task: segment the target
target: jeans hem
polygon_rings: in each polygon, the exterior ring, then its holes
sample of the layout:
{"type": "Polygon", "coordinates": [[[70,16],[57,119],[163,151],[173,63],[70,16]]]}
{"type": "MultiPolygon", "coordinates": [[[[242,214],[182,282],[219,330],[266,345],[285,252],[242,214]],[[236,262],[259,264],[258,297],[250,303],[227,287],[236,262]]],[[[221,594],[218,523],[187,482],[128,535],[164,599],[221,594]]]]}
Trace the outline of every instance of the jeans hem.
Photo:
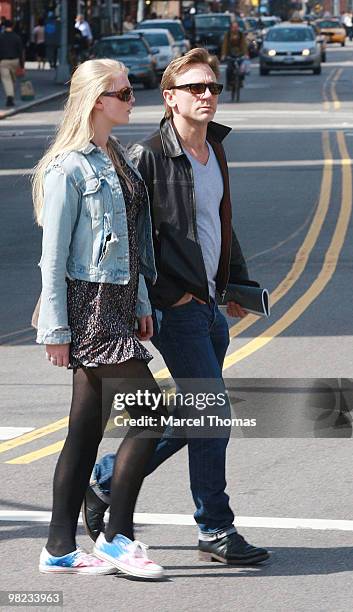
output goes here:
{"type": "Polygon", "coordinates": [[[220,539],[226,536],[237,532],[237,530],[234,525],[230,525],[232,526],[215,531],[210,532],[212,531],[207,532],[199,530],[199,541],[211,541],[220,539]]]}
{"type": "Polygon", "coordinates": [[[90,486],[93,491],[97,496],[98,498],[109,506],[110,506],[110,497],[104,494],[100,487],[96,481],[90,481],[90,486]]]}

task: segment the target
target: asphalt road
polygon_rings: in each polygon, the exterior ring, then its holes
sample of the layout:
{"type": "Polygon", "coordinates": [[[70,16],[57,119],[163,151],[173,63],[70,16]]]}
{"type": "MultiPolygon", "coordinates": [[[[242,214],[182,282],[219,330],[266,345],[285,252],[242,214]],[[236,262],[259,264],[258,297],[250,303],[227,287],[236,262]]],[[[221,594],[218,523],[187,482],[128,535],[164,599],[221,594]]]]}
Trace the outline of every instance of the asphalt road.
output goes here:
{"type": "MultiPolygon", "coordinates": [[[[189,490],[186,451],[180,452],[146,480],[138,502],[138,537],[152,545],[151,556],[166,566],[167,581],[152,585],[116,577],[84,578],[39,576],[37,569],[38,556],[46,537],[48,515],[51,505],[51,478],[65,433],[70,393],[71,373],[48,366],[41,347],[35,345],[29,319],[39,291],[40,232],[33,223],[28,173],[41,155],[61,116],[61,102],[44,105],[0,123],[0,190],[2,207],[0,277],[2,298],[0,302],[1,384],[0,449],[2,490],[0,536],[3,540],[0,590],[64,590],[65,609],[124,610],[127,606],[134,612],[150,607],[161,612],[197,609],[282,611],[351,611],[352,550],[351,483],[352,429],[351,420],[353,364],[352,351],[352,239],[353,75],[352,46],[331,48],[321,76],[297,73],[259,77],[256,65],[247,80],[239,106],[222,97],[216,119],[234,128],[225,142],[229,162],[233,204],[233,222],[249,265],[251,276],[271,291],[272,313],[269,320],[259,320],[250,315],[243,321],[228,320],[232,338],[223,372],[230,386],[236,386],[236,416],[250,414],[259,420],[255,432],[236,427],[228,450],[228,486],[240,531],[252,542],[269,547],[273,554],[267,566],[247,570],[199,562],[195,548],[197,533],[191,519],[193,505],[189,490]]],[[[140,90],[130,126],[116,132],[124,143],[136,141],[157,127],[161,112],[159,93],[140,90]]],[[[168,377],[163,361],[156,353],[150,368],[161,377],[168,377]]],[[[99,453],[114,452],[117,440],[105,438],[99,453]]],[[[79,543],[88,548],[91,544],[79,526],[79,543]]]]}

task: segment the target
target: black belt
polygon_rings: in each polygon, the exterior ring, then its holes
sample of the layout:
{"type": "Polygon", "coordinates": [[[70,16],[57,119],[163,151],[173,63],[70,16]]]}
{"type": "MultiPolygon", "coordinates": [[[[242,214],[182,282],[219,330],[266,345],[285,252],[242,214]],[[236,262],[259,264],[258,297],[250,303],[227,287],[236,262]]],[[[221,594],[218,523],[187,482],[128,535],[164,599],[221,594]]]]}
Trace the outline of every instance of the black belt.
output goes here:
{"type": "Polygon", "coordinates": [[[8,57],[6,58],[1,58],[0,61],[5,60],[16,60],[20,58],[16,57],[8,57]]]}

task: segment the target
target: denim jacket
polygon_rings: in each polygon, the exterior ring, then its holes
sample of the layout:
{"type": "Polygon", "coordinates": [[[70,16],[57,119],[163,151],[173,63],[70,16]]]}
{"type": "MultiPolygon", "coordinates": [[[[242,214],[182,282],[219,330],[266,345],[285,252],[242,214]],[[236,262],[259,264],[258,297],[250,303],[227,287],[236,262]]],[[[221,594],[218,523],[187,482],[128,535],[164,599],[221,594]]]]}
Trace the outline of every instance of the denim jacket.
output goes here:
{"type": "MultiPolygon", "coordinates": [[[[46,170],[44,180],[44,204],[42,212],[43,236],[42,256],[39,264],[42,275],[42,293],[38,324],[37,342],[43,344],[63,344],[71,342],[71,332],[68,322],[66,277],[88,281],[127,285],[130,279],[129,264],[129,242],[124,198],[116,171],[110,159],[101,149],[90,142],[83,150],[64,153],[51,162],[46,170]]],[[[154,283],[157,277],[153,250],[151,220],[147,190],[146,197],[141,204],[137,225],[140,269],[136,316],[141,317],[152,313],[144,276],[154,283]]],[[[128,164],[140,178],[142,178],[118,142],[113,142],[128,164]]]]}

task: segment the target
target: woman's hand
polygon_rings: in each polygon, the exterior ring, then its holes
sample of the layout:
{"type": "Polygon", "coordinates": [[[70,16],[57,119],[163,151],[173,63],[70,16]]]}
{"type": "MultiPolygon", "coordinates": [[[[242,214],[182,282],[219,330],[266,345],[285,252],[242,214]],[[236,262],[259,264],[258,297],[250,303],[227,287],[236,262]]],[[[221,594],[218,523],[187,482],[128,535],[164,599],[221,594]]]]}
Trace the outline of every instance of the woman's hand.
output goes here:
{"type": "Polygon", "coordinates": [[[55,344],[45,345],[46,351],[46,356],[49,361],[55,366],[62,367],[67,367],[69,364],[69,357],[70,343],[66,344],[55,344]]]}
{"type": "Polygon", "coordinates": [[[136,331],[136,335],[139,340],[144,341],[148,341],[153,335],[153,324],[152,315],[142,317],[138,317],[137,322],[138,320],[138,330],[136,331]]]}

